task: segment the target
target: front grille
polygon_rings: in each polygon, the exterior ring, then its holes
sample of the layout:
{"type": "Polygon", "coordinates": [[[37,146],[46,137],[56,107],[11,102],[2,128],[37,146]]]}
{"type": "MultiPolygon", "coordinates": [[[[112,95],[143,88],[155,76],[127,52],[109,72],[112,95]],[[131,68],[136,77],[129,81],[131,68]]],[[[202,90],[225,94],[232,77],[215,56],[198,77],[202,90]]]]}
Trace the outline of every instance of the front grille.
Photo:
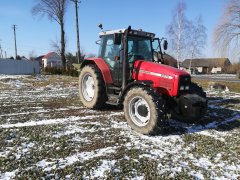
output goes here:
{"type": "Polygon", "coordinates": [[[189,91],[191,82],[191,77],[188,75],[181,75],[179,78],[178,90],[181,92],[189,91]],[[185,87],[183,89],[180,87],[185,87]],[[187,87],[189,88],[186,88],[187,87]]]}

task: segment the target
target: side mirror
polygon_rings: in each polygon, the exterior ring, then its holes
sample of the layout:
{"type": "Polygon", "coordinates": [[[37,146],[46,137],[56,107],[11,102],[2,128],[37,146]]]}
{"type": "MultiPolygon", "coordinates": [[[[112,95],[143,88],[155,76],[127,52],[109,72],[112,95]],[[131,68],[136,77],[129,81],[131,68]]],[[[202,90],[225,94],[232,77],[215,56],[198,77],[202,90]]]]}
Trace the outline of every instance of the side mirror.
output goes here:
{"type": "Polygon", "coordinates": [[[120,45],[121,44],[122,34],[118,33],[115,33],[114,36],[114,44],[116,45],[120,45]]]}
{"type": "Polygon", "coordinates": [[[168,46],[168,44],[167,40],[164,40],[163,45],[164,50],[167,50],[168,46]]]}

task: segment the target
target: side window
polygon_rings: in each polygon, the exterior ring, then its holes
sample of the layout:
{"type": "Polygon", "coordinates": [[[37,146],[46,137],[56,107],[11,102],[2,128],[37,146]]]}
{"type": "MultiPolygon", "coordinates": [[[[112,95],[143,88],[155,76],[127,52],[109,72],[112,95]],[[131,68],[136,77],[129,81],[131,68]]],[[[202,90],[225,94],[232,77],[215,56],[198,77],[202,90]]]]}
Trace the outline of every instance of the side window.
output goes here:
{"type": "Polygon", "coordinates": [[[155,62],[159,62],[160,59],[161,61],[161,53],[160,55],[161,50],[159,44],[159,40],[158,39],[154,39],[153,43],[152,41],[153,55],[153,59],[155,62]]]}
{"type": "Polygon", "coordinates": [[[119,57],[120,45],[115,45],[113,39],[113,35],[110,35],[110,37],[109,35],[107,39],[106,37],[106,47],[104,55],[104,59],[106,60],[110,60],[114,61],[115,56],[117,56],[118,55],[119,57]]]}
{"type": "Polygon", "coordinates": [[[152,43],[152,46],[154,51],[159,52],[160,51],[159,42],[156,38],[152,43]]]}
{"type": "Polygon", "coordinates": [[[99,44],[98,57],[102,57],[102,53],[104,40],[104,37],[102,37],[99,44]]]}
{"type": "Polygon", "coordinates": [[[133,49],[133,41],[130,41],[129,39],[128,44],[128,53],[130,54],[134,52],[133,49]]]}

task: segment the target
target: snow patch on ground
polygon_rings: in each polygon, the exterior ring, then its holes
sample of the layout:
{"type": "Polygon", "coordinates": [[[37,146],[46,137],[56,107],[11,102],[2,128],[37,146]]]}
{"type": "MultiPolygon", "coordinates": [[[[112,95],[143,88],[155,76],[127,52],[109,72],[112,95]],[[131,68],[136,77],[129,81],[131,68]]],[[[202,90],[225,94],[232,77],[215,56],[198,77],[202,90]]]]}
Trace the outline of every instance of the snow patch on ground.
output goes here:
{"type": "Polygon", "coordinates": [[[8,75],[0,74],[0,80],[5,79],[21,79],[26,78],[31,76],[29,75],[8,75]]]}
{"type": "Polygon", "coordinates": [[[116,160],[108,161],[110,160],[101,160],[101,165],[96,168],[96,169],[91,172],[90,178],[97,178],[104,177],[104,176],[107,170],[108,171],[119,172],[119,169],[115,168],[115,166],[116,160]]]}
{"type": "Polygon", "coordinates": [[[16,173],[18,172],[18,169],[10,172],[6,172],[2,174],[0,174],[0,179],[5,180],[10,180],[14,178],[16,173]]]}
{"type": "Polygon", "coordinates": [[[53,119],[49,119],[37,121],[32,121],[23,123],[9,124],[4,124],[0,125],[1,128],[15,128],[13,127],[17,128],[24,127],[37,126],[46,125],[61,124],[72,121],[77,121],[81,120],[90,119],[98,117],[99,116],[92,115],[90,116],[81,117],[77,116],[73,116],[66,118],[53,119]]]}
{"type": "Polygon", "coordinates": [[[92,151],[88,151],[77,153],[67,157],[58,159],[51,159],[51,161],[43,160],[39,161],[36,165],[40,168],[41,168],[45,171],[49,171],[55,168],[57,163],[58,165],[58,167],[62,169],[75,163],[79,161],[82,162],[92,159],[97,157],[106,156],[110,154],[114,153],[117,148],[118,147],[109,147],[105,148],[99,149],[92,151]]]}

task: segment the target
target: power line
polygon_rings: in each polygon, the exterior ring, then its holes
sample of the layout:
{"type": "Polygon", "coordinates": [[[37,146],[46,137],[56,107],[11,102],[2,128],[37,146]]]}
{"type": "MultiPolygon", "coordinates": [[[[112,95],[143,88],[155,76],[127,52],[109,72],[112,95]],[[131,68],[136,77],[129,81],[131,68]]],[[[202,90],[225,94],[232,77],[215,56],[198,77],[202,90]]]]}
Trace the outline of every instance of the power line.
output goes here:
{"type": "MultiPolygon", "coordinates": [[[[46,51],[50,50],[48,49],[50,48],[46,48],[35,46],[35,43],[34,45],[28,44],[30,45],[20,44],[18,42],[18,51],[20,47],[20,50],[22,46],[23,47],[26,49],[26,48],[30,50],[33,49],[38,49],[46,51]]],[[[9,49],[15,49],[13,48],[12,47],[9,43],[4,42],[2,43],[3,47],[5,47],[9,49]]]]}

